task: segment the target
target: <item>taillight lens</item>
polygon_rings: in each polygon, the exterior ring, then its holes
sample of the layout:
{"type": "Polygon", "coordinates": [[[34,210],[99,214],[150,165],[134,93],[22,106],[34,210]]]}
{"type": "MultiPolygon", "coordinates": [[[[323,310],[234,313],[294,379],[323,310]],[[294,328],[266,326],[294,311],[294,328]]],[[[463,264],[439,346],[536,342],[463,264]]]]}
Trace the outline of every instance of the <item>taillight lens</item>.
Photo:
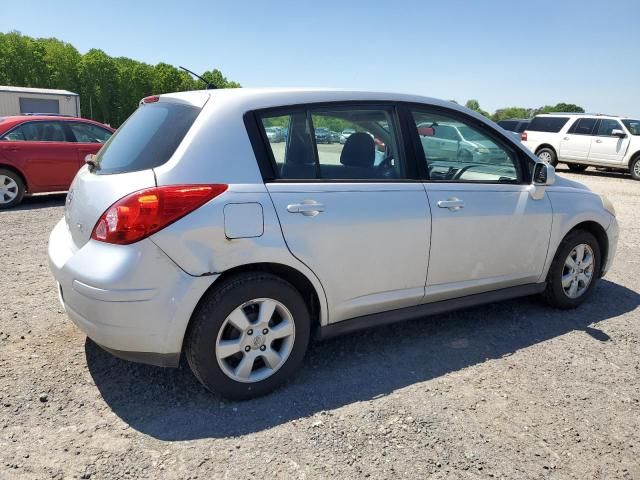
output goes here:
{"type": "Polygon", "coordinates": [[[146,104],[149,103],[154,103],[159,101],[159,96],[153,95],[152,96],[148,96],[143,98],[142,102],[146,104]]]}
{"type": "Polygon", "coordinates": [[[134,243],[155,233],[181,218],[227,190],[228,184],[215,184],[213,185],[180,185],[157,187],[141,190],[126,196],[116,202],[104,212],[94,227],[91,238],[99,241],[122,245],[134,243]]]}
{"type": "Polygon", "coordinates": [[[521,133],[521,141],[527,141],[528,136],[526,131],[525,131],[521,133]]]}

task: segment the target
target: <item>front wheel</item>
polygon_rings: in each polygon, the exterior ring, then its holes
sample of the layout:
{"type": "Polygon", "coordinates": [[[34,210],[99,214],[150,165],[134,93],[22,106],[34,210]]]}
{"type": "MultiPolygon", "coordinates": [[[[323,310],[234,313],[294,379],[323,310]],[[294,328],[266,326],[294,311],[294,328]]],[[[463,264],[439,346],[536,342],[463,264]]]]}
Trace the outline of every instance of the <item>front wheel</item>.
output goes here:
{"type": "Polygon", "coordinates": [[[543,161],[555,167],[556,167],[558,163],[557,156],[554,150],[550,148],[547,147],[540,149],[537,153],[538,158],[543,161]]]}
{"type": "Polygon", "coordinates": [[[588,167],[588,165],[580,164],[574,164],[572,163],[567,165],[570,171],[575,172],[581,172],[585,171],[588,167]]]}
{"type": "Polygon", "coordinates": [[[5,208],[10,208],[19,204],[23,199],[25,192],[25,185],[19,175],[10,170],[4,169],[0,169],[0,209],[5,208]]]}
{"type": "Polygon", "coordinates": [[[581,304],[589,295],[597,281],[600,270],[601,254],[599,245],[595,237],[589,232],[582,230],[576,230],[567,235],[558,248],[547,277],[547,285],[544,295],[548,303],[556,308],[567,309],[574,308],[581,304]]]}
{"type": "Polygon", "coordinates": [[[282,384],[302,363],[310,337],[310,316],[306,305],[300,294],[291,284],[276,276],[265,273],[257,272],[242,274],[229,278],[206,295],[194,314],[186,339],[185,347],[187,360],[195,376],[209,390],[235,400],[243,400],[267,394],[282,384]]]}
{"type": "Polygon", "coordinates": [[[633,179],[636,180],[640,180],[640,155],[637,155],[634,159],[630,164],[630,173],[633,179]]]}

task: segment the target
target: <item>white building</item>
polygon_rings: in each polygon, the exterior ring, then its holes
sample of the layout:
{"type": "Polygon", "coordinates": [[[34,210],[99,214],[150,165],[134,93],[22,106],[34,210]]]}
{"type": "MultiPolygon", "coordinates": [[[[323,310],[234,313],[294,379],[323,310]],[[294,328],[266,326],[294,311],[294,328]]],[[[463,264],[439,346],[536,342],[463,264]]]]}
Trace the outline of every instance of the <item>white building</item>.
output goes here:
{"type": "Polygon", "coordinates": [[[32,88],[8,86],[0,86],[0,116],[18,115],[27,113],[54,114],[68,115],[80,117],[80,101],[79,94],[64,90],[32,88]]]}

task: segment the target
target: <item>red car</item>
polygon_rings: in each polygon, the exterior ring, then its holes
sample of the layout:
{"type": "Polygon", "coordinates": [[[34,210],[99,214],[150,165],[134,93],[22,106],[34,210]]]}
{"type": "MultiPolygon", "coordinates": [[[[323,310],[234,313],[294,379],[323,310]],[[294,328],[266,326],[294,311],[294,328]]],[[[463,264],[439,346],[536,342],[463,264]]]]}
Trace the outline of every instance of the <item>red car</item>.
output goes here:
{"type": "Polygon", "coordinates": [[[115,131],[110,127],[88,119],[56,116],[20,116],[0,117],[0,208],[7,208],[19,204],[25,194],[68,190],[76,173],[83,164],[87,154],[95,154],[115,131]]]}

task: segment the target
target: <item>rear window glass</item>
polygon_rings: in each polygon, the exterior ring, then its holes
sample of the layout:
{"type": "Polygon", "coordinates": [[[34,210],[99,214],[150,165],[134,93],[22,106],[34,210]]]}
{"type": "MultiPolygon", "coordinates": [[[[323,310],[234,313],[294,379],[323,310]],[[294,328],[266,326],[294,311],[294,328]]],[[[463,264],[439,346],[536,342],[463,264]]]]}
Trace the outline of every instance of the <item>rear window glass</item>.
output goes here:
{"type": "Polygon", "coordinates": [[[535,117],[529,124],[526,128],[526,130],[531,131],[549,132],[556,133],[560,131],[564,125],[568,122],[569,118],[567,117],[535,117]]]}
{"type": "Polygon", "coordinates": [[[95,173],[102,174],[124,173],[149,169],[157,167],[167,162],[173,154],[200,112],[200,108],[188,105],[164,102],[144,104],[136,110],[122,126],[105,144],[96,157],[97,168],[95,173]]]}

